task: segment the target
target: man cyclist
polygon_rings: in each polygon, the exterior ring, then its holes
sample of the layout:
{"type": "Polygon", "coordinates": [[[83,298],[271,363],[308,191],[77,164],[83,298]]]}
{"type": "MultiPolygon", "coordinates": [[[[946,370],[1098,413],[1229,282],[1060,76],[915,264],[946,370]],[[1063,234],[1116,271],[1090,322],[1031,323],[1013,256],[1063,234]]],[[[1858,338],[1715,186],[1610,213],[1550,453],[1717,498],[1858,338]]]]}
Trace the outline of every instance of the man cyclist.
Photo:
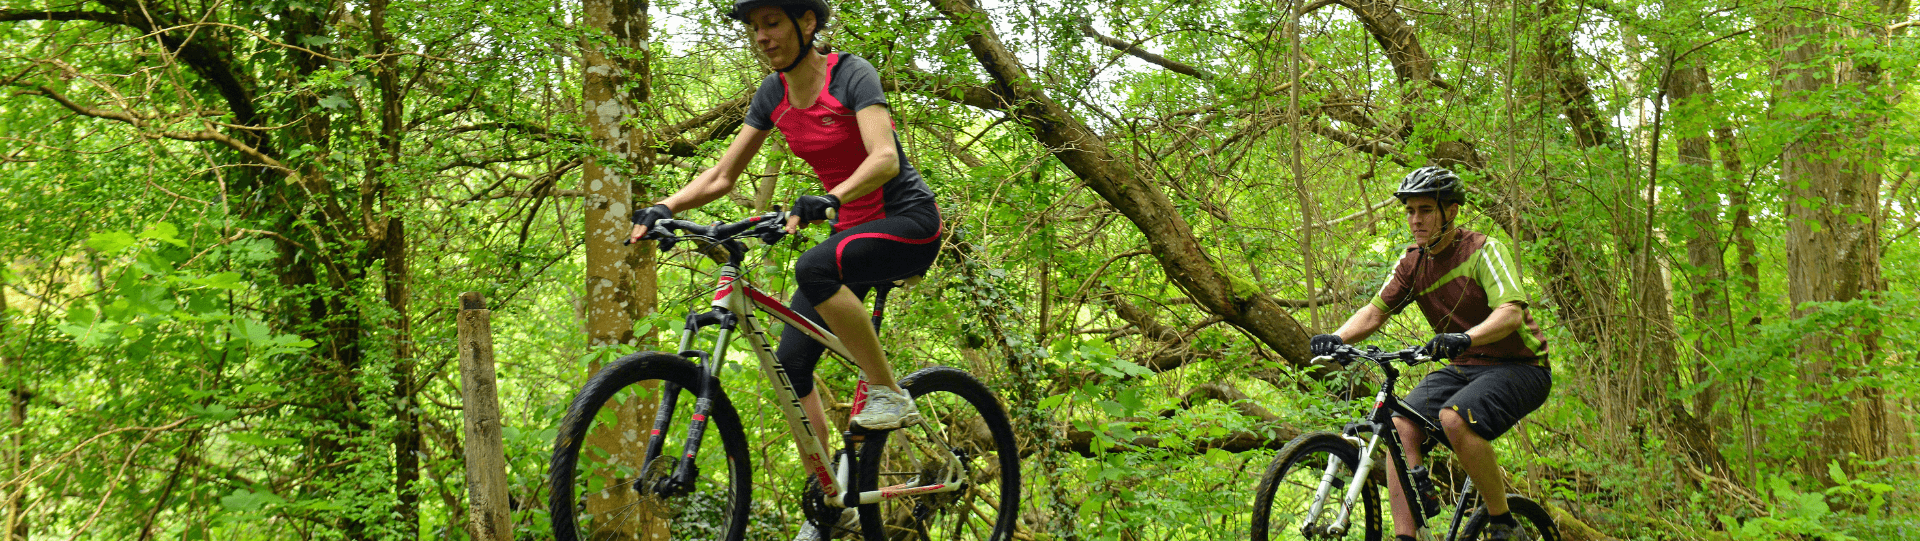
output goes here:
{"type": "MultiPolygon", "coordinates": [[[[752,32],[752,46],[777,72],[766,76],[751,99],[742,129],[716,165],[656,205],[634,211],[631,240],[639,241],[656,221],[698,207],[730,193],[747,165],[775,128],[781,131],[793,153],[813,167],[821,182],[822,193],[797,196],[790,209],[788,233],[827,219],[828,210],[838,210],[831,237],[802,254],[794,266],[798,290],[789,307],[804,317],[823,322],[844,344],[871,384],[866,402],[857,405],[850,422],[863,428],[887,430],[914,424],[923,420],[908,393],[897,384],[862,300],[873,286],[923,274],[936,258],[942,224],[934,193],[907,159],[897,137],[876,69],[864,59],[844,53],[824,54],[814,47],[815,36],[831,20],[832,10],[825,0],[735,0],[725,16],[745,24],[752,32]]],[[[790,325],[784,331],[776,353],[812,426],[825,426],[824,408],[813,384],[813,371],[825,347],[790,325]]]]}
{"type": "MultiPolygon", "coordinates": [[[[1458,458],[1483,495],[1505,495],[1506,489],[1491,442],[1545,402],[1552,385],[1545,338],[1528,313],[1528,303],[1510,250],[1500,240],[1454,226],[1464,196],[1462,181],[1448,169],[1428,166],[1407,174],[1394,194],[1402,203],[1416,244],[1410,245],[1379,293],[1333,333],[1314,336],[1309,345],[1314,355],[1328,355],[1337,346],[1365,339],[1409,304],[1416,304],[1436,334],[1425,346],[1430,356],[1451,358],[1450,365],[1429,374],[1405,399],[1416,412],[1438,421],[1458,458]]],[[[1440,513],[1440,499],[1424,463],[1426,433],[1413,422],[1396,414],[1394,419],[1422,510],[1408,510],[1395,463],[1387,461],[1397,541],[1414,541],[1416,511],[1423,521],[1440,513]]],[[[1484,498],[1491,521],[1485,533],[1489,540],[1508,540],[1517,526],[1503,497],[1484,498]]]]}

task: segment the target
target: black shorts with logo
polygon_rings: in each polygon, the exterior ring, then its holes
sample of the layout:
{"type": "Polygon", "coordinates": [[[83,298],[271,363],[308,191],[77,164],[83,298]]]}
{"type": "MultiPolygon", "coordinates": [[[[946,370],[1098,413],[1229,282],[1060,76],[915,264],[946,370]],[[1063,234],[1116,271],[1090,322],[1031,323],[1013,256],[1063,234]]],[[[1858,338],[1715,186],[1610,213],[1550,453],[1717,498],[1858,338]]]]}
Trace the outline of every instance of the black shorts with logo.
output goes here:
{"type": "MultiPolygon", "coordinates": [[[[1544,404],[1552,388],[1552,379],[1549,367],[1515,363],[1492,365],[1451,365],[1428,374],[1404,400],[1416,412],[1437,424],[1441,409],[1454,409],[1473,431],[1490,442],[1508,431],[1524,417],[1544,404]]],[[[1445,437],[1442,433],[1431,437],[1445,437]]]]}

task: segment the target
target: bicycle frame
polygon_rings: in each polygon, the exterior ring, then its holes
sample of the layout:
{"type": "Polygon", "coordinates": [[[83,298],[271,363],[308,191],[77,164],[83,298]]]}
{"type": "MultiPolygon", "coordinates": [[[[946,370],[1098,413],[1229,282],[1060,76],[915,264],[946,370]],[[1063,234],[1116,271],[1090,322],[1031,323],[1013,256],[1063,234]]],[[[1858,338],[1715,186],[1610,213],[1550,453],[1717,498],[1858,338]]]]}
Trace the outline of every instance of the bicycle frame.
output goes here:
{"type": "MultiPolygon", "coordinates": [[[[1340,506],[1333,522],[1326,526],[1326,531],[1335,535],[1345,533],[1350,524],[1352,510],[1358,501],[1375,465],[1374,455],[1384,440],[1386,454],[1395,467],[1403,498],[1410,500],[1413,484],[1398,433],[1392,418],[1396,413],[1415,422],[1424,430],[1450,449],[1444,430],[1435,422],[1419,414],[1392,390],[1400,374],[1398,369],[1391,365],[1391,359],[1369,359],[1379,365],[1386,377],[1378,392],[1373,406],[1362,420],[1350,423],[1342,430],[1342,436],[1361,450],[1358,463],[1340,501],[1340,506]],[[1372,436],[1364,440],[1357,435],[1368,431],[1372,436]]],[[[1316,523],[1333,488],[1335,475],[1340,471],[1340,460],[1330,457],[1319,488],[1300,528],[1316,523]]],[[[1470,477],[1461,490],[1445,539],[1456,538],[1468,505],[1475,494],[1470,477]]],[[[1389,505],[1405,506],[1416,518],[1416,539],[1428,539],[1429,533],[1423,513],[1414,507],[1411,501],[1395,502],[1389,490],[1389,505]]]]}
{"type": "MultiPolygon", "coordinates": [[[[858,493],[849,492],[854,465],[853,444],[863,441],[865,432],[855,430],[844,434],[846,441],[838,470],[832,468],[822,436],[805,413],[792,382],[777,358],[762,323],[754,315],[755,310],[763,311],[782,322],[799,330],[843,358],[853,358],[840,340],[823,326],[798,314],[748,281],[741,270],[745,248],[738,240],[720,241],[730,255],[721,268],[709,311],[689,313],[679,341],[679,354],[702,366],[704,386],[711,386],[725,365],[727,345],[738,331],[742,331],[760,364],[761,371],[774,386],[775,400],[786,420],[807,474],[819,484],[829,505],[836,507],[851,507],[909,495],[956,491],[963,485],[949,480],[916,486],[896,486],[858,493]],[[707,326],[719,326],[711,352],[692,349],[699,332],[707,326]]],[[[690,491],[695,474],[691,458],[697,454],[711,407],[712,388],[695,391],[697,398],[682,457],[665,485],[651,488],[664,495],[680,495],[690,491]]],[[[675,384],[667,383],[649,437],[642,471],[650,471],[653,461],[660,456],[680,391],[675,384]]],[[[878,288],[872,317],[877,330],[882,316],[887,287],[878,288]]],[[[867,383],[863,372],[854,394],[855,411],[866,399],[867,383]]]]}

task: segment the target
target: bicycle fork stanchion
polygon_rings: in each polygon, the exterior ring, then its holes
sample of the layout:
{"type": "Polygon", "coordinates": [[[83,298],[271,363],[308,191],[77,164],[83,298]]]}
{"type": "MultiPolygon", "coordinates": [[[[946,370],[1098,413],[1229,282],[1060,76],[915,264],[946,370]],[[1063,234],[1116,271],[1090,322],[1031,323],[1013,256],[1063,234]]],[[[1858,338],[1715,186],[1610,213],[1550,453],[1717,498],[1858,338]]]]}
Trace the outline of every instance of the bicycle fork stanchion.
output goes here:
{"type": "MultiPolygon", "coordinates": [[[[712,376],[724,361],[725,346],[738,322],[726,309],[716,309],[706,312],[688,315],[682,336],[680,356],[701,364],[703,377],[693,391],[696,397],[682,455],[676,458],[676,464],[672,475],[647,488],[656,494],[667,497],[681,496],[691,492],[698,474],[696,459],[713,407],[713,393],[712,376]],[[716,324],[720,326],[715,354],[691,349],[693,339],[701,328],[716,324]]],[[[672,383],[662,385],[663,394],[650,434],[640,479],[644,479],[662,453],[666,431],[670,428],[681,387],[672,383]]]]}
{"type": "Polygon", "coordinates": [[[672,423],[672,415],[677,407],[678,395],[681,388],[673,382],[663,382],[661,389],[662,394],[656,411],[656,415],[650,433],[640,473],[635,482],[637,489],[647,490],[653,487],[639,487],[638,484],[646,479],[654,461],[661,455],[666,434],[672,423]]]}
{"type": "Polygon", "coordinates": [[[690,493],[698,474],[695,461],[713,406],[712,396],[714,392],[713,377],[723,362],[726,350],[725,346],[730,339],[737,322],[731,314],[717,310],[720,328],[716,337],[716,347],[702,371],[703,376],[697,390],[692,419],[688,426],[687,442],[677,467],[671,479],[671,484],[666,491],[673,497],[690,493]]]}
{"type": "MultiPolygon", "coordinates": [[[[1381,439],[1380,430],[1376,430],[1362,450],[1354,477],[1350,480],[1337,515],[1333,523],[1329,525],[1328,532],[1335,535],[1344,534],[1348,529],[1352,511],[1360,496],[1362,491],[1370,476],[1370,470],[1373,465],[1373,454],[1381,439]]],[[[1323,489],[1330,489],[1330,480],[1322,484],[1323,489]]]]}

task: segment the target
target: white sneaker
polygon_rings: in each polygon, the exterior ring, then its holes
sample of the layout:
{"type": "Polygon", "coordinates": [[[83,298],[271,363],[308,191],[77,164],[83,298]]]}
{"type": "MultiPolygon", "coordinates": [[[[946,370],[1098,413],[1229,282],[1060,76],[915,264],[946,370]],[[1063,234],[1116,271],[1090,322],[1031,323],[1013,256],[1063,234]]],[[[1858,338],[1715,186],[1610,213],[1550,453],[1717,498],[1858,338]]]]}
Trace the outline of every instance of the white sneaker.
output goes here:
{"type": "Polygon", "coordinates": [[[922,422],[923,418],[914,404],[911,397],[905,393],[893,391],[889,386],[870,386],[863,409],[851,417],[852,424],[871,430],[892,430],[922,422]]]}

